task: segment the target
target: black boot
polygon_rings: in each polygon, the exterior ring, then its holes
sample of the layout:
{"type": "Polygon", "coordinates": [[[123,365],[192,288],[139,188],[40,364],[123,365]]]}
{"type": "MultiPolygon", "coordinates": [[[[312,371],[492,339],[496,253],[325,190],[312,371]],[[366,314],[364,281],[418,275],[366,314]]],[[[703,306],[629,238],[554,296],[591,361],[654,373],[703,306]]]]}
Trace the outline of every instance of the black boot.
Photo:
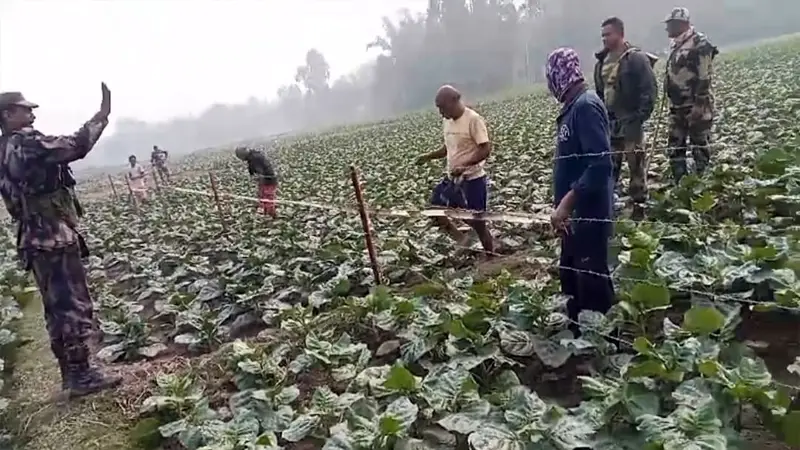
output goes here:
{"type": "Polygon", "coordinates": [[[706,172],[708,165],[709,164],[705,161],[697,159],[695,159],[695,172],[699,178],[701,176],[706,172]]]}
{"type": "Polygon", "coordinates": [[[672,162],[671,165],[672,176],[674,184],[678,185],[683,177],[687,174],[687,169],[686,160],[679,162],[672,162]]]}
{"type": "Polygon", "coordinates": [[[64,392],[68,389],[68,371],[67,364],[64,358],[59,358],[58,361],[61,377],[61,387],[64,392]]]}
{"type": "Polygon", "coordinates": [[[69,391],[69,397],[74,398],[88,395],[119,386],[122,380],[121,377],[107,377],[89,363],[90,357],[89,349],[84,340],[79,339],[68,343],[65,347],[67,382],[67,387],[69,391]]]}
{"type": "Polygon", "coordinates": [[[99,392],[104,390],[116,388],[121,384],[122,379],[118,376],[107,376],[102,374],[98,369],[93,367],[87,362],[81,363],[72,363],[67,366],[68,372],[68,377],[67,381],[70,399],[84,396],[99,392]]]}
{"type": "Polygon", "coordinates": [[[646,216],[645,209],[645,203],[634,203],[632,209],[631,215],[631,219],[638,222],[644,220],[646,216]]]}
{"type": "Polygon", "coordinates": [[[61,386],[62,390],[67,390],[68,379],[67,360],[62,341],[51,339],[51,349],[55,358],[56,358],[59,367],[61,378],[61,386]]]}

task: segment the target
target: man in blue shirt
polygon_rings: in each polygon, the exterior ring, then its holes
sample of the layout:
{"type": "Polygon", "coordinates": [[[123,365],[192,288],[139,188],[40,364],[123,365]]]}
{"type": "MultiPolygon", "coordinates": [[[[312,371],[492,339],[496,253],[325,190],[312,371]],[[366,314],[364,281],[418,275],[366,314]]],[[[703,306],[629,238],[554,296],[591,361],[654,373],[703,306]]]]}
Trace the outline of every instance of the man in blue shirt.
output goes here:
{"type": "Polygon", "coordinates": [[[572,297],[568,304],[569,317],[576,321],[580,311],[587,309],[605,313],[613,305],[615,294],[608,267],[608,248],[612,232],[613,186],[612,164],[609,135],[609,120],[603,101],[593,92],[587,90],[577,53],[571,48],[559,48],[548,56],[546,72],[550,92],[563,105],[557,120],[557,146],[553,173],[555,209],[551,217],[552,226],[561,234],[560,280],[563,293],[572,297]]]}

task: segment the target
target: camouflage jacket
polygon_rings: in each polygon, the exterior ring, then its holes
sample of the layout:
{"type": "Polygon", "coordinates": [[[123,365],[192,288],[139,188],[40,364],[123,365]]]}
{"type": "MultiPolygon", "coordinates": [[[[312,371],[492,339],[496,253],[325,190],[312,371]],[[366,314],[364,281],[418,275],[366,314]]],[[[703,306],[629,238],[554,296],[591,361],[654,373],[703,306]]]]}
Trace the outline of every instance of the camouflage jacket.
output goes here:
{"type": "Polygon", "coordinates": [[[151,156],[151,164],[155,166],[165,166],[168,156],[168,152],[160,149],[152,151],[151,156]]]}
{"type": "Polygon", "coordinates": [[[717,47],[713,46],[704,34],[692,30],[688,35],[680,37],[670,52],[666,65],[665,90],[671,107],[680,108],[696,106],[712,108],[714,101],[711,83],[713,72],[712,62],[715,56],[719,53],[717,47]]]}
{"type": "Polygon", "coordinates": [[[0,136],[0,192],[10,215],[17,226],[17,245],[19,257],[26,268],[30,267],[31,258],[39,251],[46,251],[78,245],[85,249],[83,239],[77,230],[77,218],[72,187],[67,185],[73,180],[65,178],[67,164],[85,157],[97,141],[107,125],[109,121],[92,119],[72,136],[47,136],[30,127],[0,136]]]}

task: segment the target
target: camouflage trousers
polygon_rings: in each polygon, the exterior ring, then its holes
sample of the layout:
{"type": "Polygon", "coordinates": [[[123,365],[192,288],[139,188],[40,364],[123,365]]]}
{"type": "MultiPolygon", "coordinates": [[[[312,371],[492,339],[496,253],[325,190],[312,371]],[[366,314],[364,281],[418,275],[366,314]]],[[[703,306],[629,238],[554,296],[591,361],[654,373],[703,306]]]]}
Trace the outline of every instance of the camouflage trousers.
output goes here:
{"type": "Polygon", "coordinates": [[[613,174],[615,183],[619,184],[623,161],[627,161],[630,174],[629,191],[632,200],[636,203],[642,203],[646,201],[648,192],[647,185],[647,174],[648,158],[643,146],[643,135],[636,140],[620,138],[612,139],[612,150],[613,174]]]}
{"type": "Polygon", "coordinates": [[[710,162],[711,131],[713,122],[713,109],[708,107],[698,119],[690,118],[692,107],[683,107],[679,108],[671,107],[669,117],[668,155],[669,155],[673,178],[677,182],[687,173],[686,154],[690,147],[697,174],[703,174],[710,162]]]}
{"type": "Polygon", "coordinates": [[[52,351],[60,364],[80,364],[89,361],[89,341],[93,333],[93,307],[79,246],[62,249],[38,252],[31,258],[32,270],[42,298],[47,329],[50,337],[52,351]]]}
{"type": "Polygon", "coordinates": [[[170,172],[168,167],[164,164],[154,164],[154,168],[155,168],[159,176],[162,180],[162,182],[165,177],[167,178],[170,176],[170,172]]]}

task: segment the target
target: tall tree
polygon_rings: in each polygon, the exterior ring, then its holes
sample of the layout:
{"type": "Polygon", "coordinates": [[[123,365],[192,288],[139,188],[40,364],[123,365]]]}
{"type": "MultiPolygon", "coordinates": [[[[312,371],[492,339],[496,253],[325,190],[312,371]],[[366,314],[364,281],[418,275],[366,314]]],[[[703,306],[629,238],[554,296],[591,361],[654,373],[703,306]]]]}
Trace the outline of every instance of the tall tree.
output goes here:
{"type": "MultiPolygon", "coordinates": [[[[368,49],[377,50],[376,58],[353,75],[331,80],[329,63],[321,52],[313,48],[307,51],[296,71],[294,83],[281,87],[273,101],[251,100],[241,105],[213,105],[200,116],[179,118],[156,124],[124,118],[117,122],[114,135],[106,138],[84,163],[117,163],[131,153],[146,152],[155,144],[169,148],[174,154],[282,132],[323,127],[343,122],[375,119],[431,105],[438,85],[449,83],[457,86],[471,99],[519,84],[525,85],[542,81],[545,57],[552,49],[564,45],[575,47],[582,56],[585,70],[591,70],[593,54],[600,46],[600,22],[610,16],[617,15],[625,21],[628,40],[649,51],[662,52],[668,44],[662,20],[675,4],[672,0],[428,0],[427,10],[421,15],[402,10],[396,19],[383,18],[383,33],[368,44],[368,49]]],[[[719,46],[800,31],[800,1],[790,0],[682,0],[680,4],[690,9],[695,25],[719,46]]]]}
{"type": "Polygon", "coordinates": [[[330,67],[323,54],[317,50],[312,48],[305,54],[305,64],[298,67],[295,76],[295,81],[303,84],[307,91],[316,95],[321,94],[329,89],[328,83],[330,76],[330,67]]]}

